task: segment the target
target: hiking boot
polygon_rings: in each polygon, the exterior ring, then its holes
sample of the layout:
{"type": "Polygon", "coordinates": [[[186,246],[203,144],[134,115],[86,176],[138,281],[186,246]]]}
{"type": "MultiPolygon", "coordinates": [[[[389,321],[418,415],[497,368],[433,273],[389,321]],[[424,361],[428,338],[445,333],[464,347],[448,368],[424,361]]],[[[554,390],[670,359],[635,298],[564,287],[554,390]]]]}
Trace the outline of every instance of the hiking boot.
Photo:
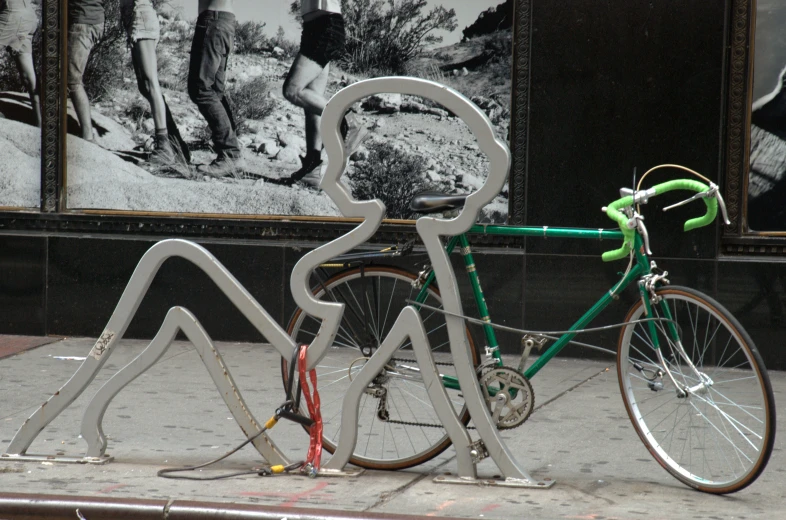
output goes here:
{"type": "Polygon", "coordinates": [[[230,176],[239,176],[244,172],[245,162],[242,157],[234,158],[223,156],[217,158],[209,164],[205,164],[197,166],[197,172],[204,175],[219,178],[230,176]]]}
{"type": "Polygon", "coordinates": [[[303,176],[298,182],[302,185],[306,187],[314,188],[319,189],[322,178],[321,173],[319,169],[318,169],[303,176]]]}
{"type": "Polygon", "coordinates": [[[314,173],[320,166],[322,164],[321,151],[312,151],[314,150],[308,152],[305,156],[300,157],[302,164],[302,168],[290,175],[289,180],[291,183],[303,181],[303,183],[312,187],[318,187],[321,177],[318,172],[314,173]],[[307,177],[309,179],[304,181],[307,177]]]}
{"type": "Polygon", "coordinates": [[[168,166],[176,163],[177,155],[170,142],[168,140],[158,144],[150,156],[149,161],[152,164],[158,166],[168,166]]]}

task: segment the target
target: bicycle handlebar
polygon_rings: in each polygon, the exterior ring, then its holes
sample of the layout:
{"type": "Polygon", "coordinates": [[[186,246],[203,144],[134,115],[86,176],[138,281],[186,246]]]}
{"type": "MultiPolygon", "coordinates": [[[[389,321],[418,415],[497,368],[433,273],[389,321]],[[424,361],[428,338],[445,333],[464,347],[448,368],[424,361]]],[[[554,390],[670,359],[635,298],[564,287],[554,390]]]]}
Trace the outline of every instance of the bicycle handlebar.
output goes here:
{"type": "MultiPolygon", "coordinates": [[[[637,203],[644,203],[651,197],[675,190],[687,190],[694,191],[698,194],[710,191],[710,187],[698,181],[690,179],[678,179],[659,184],[645,191],[625,196],[611,203],[604,210],[608,216],[618,224],[624,236],[622,247],[602,254],[603,261],[607,262],[626,258],[631,251],[635,234],[635,230],[638,224],[638,218],[630,218],[620,211],[624,208],[629,207],[637,203]]],[[[717,216],[718,200],[714,197],[702,197],[708,209],[704,216],[687,220],[684,225],[684,231],[688,231],[711,224],[717,216]]]]}

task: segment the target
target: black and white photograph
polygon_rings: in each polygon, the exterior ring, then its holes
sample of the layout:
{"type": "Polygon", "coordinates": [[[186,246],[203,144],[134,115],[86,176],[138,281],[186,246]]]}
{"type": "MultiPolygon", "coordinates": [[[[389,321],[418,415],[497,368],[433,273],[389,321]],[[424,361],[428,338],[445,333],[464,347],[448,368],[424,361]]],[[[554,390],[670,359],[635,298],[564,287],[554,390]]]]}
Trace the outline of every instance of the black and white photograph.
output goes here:
{"type": "Polygon", "coordinates": [[[40,89],[41,65],[41,0],[0,0],[0,156],[4,157],[0,164],[0,209],[37,209],[40,205],[41,179],[41,112],[40,89]]]}
{"type": "MultiPolygon", "coordinates": [[[[338,210],[318,185],[327,160],[319,130],[321,113],[330,97],[343,87],[367,78],[395,75],[412,76],[436,81],[463,93],[487,113],[501,140],[508,142],[510,126],[513,0],[68,0],[67,37],[68,100],[66,197],[68,210],[104,210],[209,215],[340,217],[338,210]]],[[[483,185],[488,165],[468,127],[458,118],[431,100],[385,93],[359,102],[348,112],[340,128],[351,156],[344,178],[357,200],[383,199],[389,219],[414,219],[408,203],[414,194],[429,189],[453,194],[470,193],[483,185]]],[[[508,221],[507,188],[484,210],[483,221],[501,223],[508,221]]]]}
{"type": "Polygon", "coordinates": [[[786,40],[783,29],[786,24],[786,3],[779,0],[758,0],[756,6],[753,89],[750,136],[750,165],[748,181],[748,227],[750,231],[786,231],[786,40]]]}

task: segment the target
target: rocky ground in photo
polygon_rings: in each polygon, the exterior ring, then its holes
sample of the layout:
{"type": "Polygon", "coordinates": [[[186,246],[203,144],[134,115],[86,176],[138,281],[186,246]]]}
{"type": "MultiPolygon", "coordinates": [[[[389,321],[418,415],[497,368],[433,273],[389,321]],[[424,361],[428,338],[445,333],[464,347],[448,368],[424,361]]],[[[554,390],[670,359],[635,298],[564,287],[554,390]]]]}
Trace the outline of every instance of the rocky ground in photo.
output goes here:
{"type": "Polygon", "coordinates": [[[38,208],[40,204],[41,166],[41,138],[40,129],[34,126],[8,119],[0,118],[0,169],[0,206],[15,208],[38,208]]]}

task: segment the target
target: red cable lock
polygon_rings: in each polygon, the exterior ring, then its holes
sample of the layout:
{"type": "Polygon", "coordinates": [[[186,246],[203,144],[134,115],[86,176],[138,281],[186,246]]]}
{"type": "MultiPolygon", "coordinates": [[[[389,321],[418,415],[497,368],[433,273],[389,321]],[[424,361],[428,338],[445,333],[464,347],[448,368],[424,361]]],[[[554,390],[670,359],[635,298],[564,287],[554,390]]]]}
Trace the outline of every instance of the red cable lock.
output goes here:
{"type": "Polygon", "coordinates": [[[311,418],[314,422],[310,429],[310,443],[304,467],[305,469],[309,463],[315,472],[311,476],[316,476],[320,468],[322,448],[322,438],[323,426],[320,408],[320,397],[317,388],[317,378],[316,369],[309,370],[309,375],[313,389],[313,400],[306,375],[306,365],[307,345],[300,345],[298,356],[298,368],[300,383],[303,395],[311,418]]]}

